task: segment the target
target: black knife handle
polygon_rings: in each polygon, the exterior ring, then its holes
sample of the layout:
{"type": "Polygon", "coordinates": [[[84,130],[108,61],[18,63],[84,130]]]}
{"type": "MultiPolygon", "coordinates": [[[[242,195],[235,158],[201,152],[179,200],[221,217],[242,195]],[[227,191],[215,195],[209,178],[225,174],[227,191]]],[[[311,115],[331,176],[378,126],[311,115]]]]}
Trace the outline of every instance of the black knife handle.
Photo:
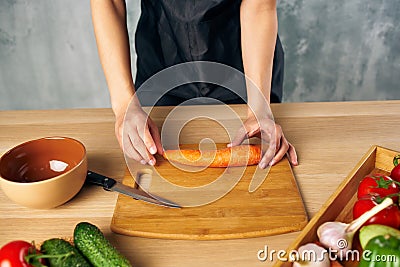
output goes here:
{"type": "Polygon", "coordinates": [[[91,171],[88,171],[87,174],[86,181],[93,184],[101,186],[106,190],[110,190],[116,183],[117,182],[113,179],[102,175],[91,171]]]}

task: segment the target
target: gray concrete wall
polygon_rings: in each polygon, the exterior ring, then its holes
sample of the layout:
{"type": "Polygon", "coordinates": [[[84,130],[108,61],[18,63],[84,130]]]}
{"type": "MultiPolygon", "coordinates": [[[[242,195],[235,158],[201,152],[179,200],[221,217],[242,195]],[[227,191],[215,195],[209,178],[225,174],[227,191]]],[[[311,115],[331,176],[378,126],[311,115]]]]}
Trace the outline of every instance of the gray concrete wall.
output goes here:
{"type": "MultiPolygon", "coordinates": [[[[279,31],[285,50],[286,61],[284,101],[329,101],[391,99],[400,99],[400,91],[398,79],[400,72],[400,2],[396,0],[339,0],[331,1],[309,0],[282,0],[278,2],[279,31]]],[[[40,109],[90,107],[109,107],[109,97],[104,77],[99,63],[92,26],[89,1],[75,0],[0,0],[0,109],[40,109]]],[[[130,21],[128,27],[130,34],[134,33],[137,18],[140,11],[139,0],[128,0],[128,10],[130,21]]]]}
{"type": "Polygon", "coordinates": [[[400,84],[397,78],[400,74],[400,1],[396,0],[336,0],[332,1],[310,0],[280,0],[278,9],[279,19],[279,30],[286,53],[285,101],[318,101],[369,100],[400,99],[400,84]]]}

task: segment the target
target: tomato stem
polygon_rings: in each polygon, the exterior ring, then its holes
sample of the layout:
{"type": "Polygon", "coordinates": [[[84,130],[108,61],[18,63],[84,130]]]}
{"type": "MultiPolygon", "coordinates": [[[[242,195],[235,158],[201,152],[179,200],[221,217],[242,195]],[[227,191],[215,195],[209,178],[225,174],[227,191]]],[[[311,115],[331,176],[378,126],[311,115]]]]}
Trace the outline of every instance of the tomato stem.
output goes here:
{"type": "Polygon", "coordinates": [[[38,254],[37,253],[36,248],[35,248],[30,251],[29,252],[24,258],[27,263],[32,265],[35,267],[46,267],[46,265],[44,265],[38,260],[42,259],[46,259],[55,258],[59,260],[63,260],[75,254],[74,253],[73,251],[68,252],[68,253],[52,255],[38,254]]]}
{"type": "Polygon", "coordinates": [[[396,181],[397,180],[392,180],[392,182],[399,186],[400,186],[400,182],[396,181]]]}
{"type": "Polygon", "coordinates": [[[377,184],[376,188],[381,188],[388,189],[391,184],[393,183],[391,179],[385,180],[383,176],[374,176],[376,184],[377,184]]]}
{"type": "Polygon", "coordinates": [[[400,154],[396,155],[393,159],[393,163],[395,167],[396,166],[399,164],[400,157],[400,154]]]}
{"type": "Polygon", "coordinates": [[[400,186],[400,182],[397,181],[392,179],[385,180],[383,176],[378,176],[374,175],[373,178],[375,178],[375,183],[376,181],[377,186],[373,188],[379,188],[388,189],[391,184],[396,184],[394,185],[400,186]]]}

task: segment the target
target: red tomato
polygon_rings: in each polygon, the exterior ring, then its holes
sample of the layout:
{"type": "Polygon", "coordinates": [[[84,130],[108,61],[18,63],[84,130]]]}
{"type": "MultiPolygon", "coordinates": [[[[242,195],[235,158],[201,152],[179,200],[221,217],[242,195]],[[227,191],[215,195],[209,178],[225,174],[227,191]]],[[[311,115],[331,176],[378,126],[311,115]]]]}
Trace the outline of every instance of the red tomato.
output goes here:
{"type": "Polygon", "coordinates": [[[398,165],[394,167],[391,172],[390,177],[394,180],[398,182],[400,182],[400,165],[398,165]]]}
{"type": "Polygon", "coordinates": [[[400,182],[400,164],[399,166],[400,155],[396,155],[393,159],[394,168],[392,170],[390,176],[392,179],[398,182],[400,182]]]}
{"type": "MultiPolygon", "coordinates": [[[[397,205],[392,205],[387,208],[381,211],[377,214],[368,220],[364,225],[375,224],[380,224],[390,226],[396,228],[400,228],[400,211],[397,205]]],[[[359,217],[366,212],[370,210],[378,204],[373,196],[368,198],[362,198],[357,200],[353,208],[353,220],[359,217]]]]}
{"type": "Polygon", "coordinates": [[[33,266],[27,263],[24,258],[27,255],[35,248],[32,244],[25,241],[17,240],[18,241],[13,241],[8,243],[1,248],[0,251],[0,266],[19,267],[33,267],[33,266]]]}
{"type": "MultiPolygon", "coordinates": [[[[390,177],[383,175],[377,174],[372,176],[366,176],[360,183],[358,189],[357,195],[359,199],[364,197],[373,196],[378,197],[383,197],[394,194],[398,194],[400,191],[399,187],[393,181],[390,177]]],[[[392,196],[393,201],[396,202],[398,201],[398,196],[392,196]]]]}

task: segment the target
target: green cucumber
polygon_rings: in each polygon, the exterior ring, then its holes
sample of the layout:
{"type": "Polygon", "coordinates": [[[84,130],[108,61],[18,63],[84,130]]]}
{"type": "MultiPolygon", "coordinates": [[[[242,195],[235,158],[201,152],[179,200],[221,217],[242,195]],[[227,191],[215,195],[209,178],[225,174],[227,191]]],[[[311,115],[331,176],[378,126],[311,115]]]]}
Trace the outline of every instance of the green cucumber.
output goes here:
{"type": "Polygon", "coordinates": [[[395,237],[400,238],[400,231],[392,227],[391,227],[384,225],[374,224],[370,224],[372,225],[363,226],[360,230],[359,236],[360,244],[364,250],[369,240],[377,236],[383,235],[383,236],[388,234],[395,237]]]}
{"type": "Polygon", "coordinates": [[[79,267],[91,267],[90,263],[85,259],[77,249],[68,242],[62,239],[57,238],[53,238],[45,241],[43,243],[40,250],[46,257],[51,267],[72,267],[70,266],[79,267]]]}
{"type": "Polygon", "coordinates": [[[105,238],[103,234],[98,227],[90,223],[86,222],[82,222],[77,224],[74,230],[74,244],[90,262],[93,266],[98,267],[132,267],[127,258],[126,258],[105,238]]]}

